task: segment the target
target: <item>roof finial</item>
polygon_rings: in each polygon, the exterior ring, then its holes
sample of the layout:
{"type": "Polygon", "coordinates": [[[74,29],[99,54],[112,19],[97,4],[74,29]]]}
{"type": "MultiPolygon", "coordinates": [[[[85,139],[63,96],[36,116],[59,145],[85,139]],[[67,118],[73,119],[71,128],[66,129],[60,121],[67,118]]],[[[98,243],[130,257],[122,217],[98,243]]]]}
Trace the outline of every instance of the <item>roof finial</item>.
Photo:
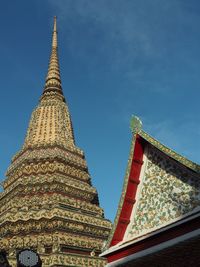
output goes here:
{"type": "Polygon", "coordinates": [[[52,49],[49,64],[48,71],[45,84],[43,95],[46,93],[51,92],[56,92],[61,94],[62,95],[63,95],[62,90],[60,74],[58,57],[58,53],[57,48],[58,50],[57,37],[57,20],[56,22],[57,17],[55,15],[54,18],[53,32],[52,39],[52,49]]]}
{"type": "Polygon", "coordinates": [[[142,121],[136,116],[134,116],[132,115],[130,123],[130,127],[133,134],[134,132],[134,134],[140,132],[142,128],[142,121]]]}

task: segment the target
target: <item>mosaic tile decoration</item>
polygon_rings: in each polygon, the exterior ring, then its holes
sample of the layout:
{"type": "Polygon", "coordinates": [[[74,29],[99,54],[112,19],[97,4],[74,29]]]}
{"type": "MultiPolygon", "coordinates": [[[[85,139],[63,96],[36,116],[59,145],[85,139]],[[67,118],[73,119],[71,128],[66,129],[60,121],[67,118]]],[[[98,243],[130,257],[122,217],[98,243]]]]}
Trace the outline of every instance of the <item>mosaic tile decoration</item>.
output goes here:
{"type": "Polygon", "coordinates": [[[134,218],[128,229],[127,239],[131,239],[143,234],[150,232],[170,223],[175,220],[178,219],[200,206],[200,178],[187,168],[165,155],[165,154],[148,143],[147,150],[145,151],[146,157],[146,164],[143,177],[141,183],[140,195],[138,200],[137,200],[134,218]]]}

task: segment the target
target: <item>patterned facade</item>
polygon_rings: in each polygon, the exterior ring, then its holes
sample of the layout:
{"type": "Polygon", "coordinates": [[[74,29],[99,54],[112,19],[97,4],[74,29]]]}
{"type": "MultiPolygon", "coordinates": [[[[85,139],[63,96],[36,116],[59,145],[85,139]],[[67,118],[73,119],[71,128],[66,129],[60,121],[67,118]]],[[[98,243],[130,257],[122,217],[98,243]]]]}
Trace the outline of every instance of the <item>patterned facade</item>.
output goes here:
{"type": "Polygon", "coordinates": [[[149,144],[146,148],[145,154],[143,175],[141,183],[138,189],[139,195],[137,202],[133,211],[133,220],[129,227],[127,238],[130,239],[143,234],[147,233],[171,223],[178,219],[182,218],[187,214],[200,206],[200,188],[199,177],[195,173],[181,165],[172,159],[168,157],[163,153],[149,144]]]}
{"type": "Polygon", "coordinates": [[[103,211],[99,204],[97,191],[92,185],[87,165],[83,151],[75,145],[73,130],[70,114],[62,90],[58,58],[56,18],[55,17],[53,33],[52,48],[44,90],[38,105],[32,114],[24,144],[21,150],[14,156],[6,174],[7,177],[3,183],[4,190],[0,195],[0,249],[6,249],[9,254],[10,264],[15,265],[15,257],[17,249],[28,248],[36,249],[41,256],[44,266],[105,266],[106,261],[98,256],[110,232],[111,222],[105,219],[103,211]]]}
{"type": "Polygon", "coordinates": [[[133,266],[137,267],[144,266],[194,266],[200,266],[198,249],[200,237],[200,165],[196,164],[165,146],[142,130],[142,123],[139,118],[133,117],[131,123],[131,129],[133,133],[129,157],[122,192],[113,226],[107,243],[107,247],[101,255],[107,258],[109,267],[124,266],[133,266]]]}

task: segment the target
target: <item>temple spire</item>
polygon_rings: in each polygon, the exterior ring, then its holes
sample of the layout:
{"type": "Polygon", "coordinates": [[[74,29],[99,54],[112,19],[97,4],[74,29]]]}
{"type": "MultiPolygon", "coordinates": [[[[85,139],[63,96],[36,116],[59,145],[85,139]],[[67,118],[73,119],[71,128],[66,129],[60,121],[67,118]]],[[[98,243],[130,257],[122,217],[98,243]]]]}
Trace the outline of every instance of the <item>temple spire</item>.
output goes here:
{"type": "Polygon", "coordinates": [[[54,21],[53,34],[52,43],[52,47],[58,48],[56,47],[58,47],[57,42],[57,23],[56,19],[57,19],[55,15],[54,17],[54,21]]]}
{"type": "Polygon", "coordinates": [[[43,94],[45,94],[49,92],[57,92],[63,95],[62,90],[61,82],[59,64],[58,55],[57,32],[57,26],[56,15],[54,18],[53,32],[52,39],[52,47],[48,70],[43,94]]]}
{"type": "Polygon", "coordinates": [[[52,49],[44,91],[37,106],[33,111],[31,117],[24,144],[21,150],[13,157],[11,165],[6,173],[7,177],[3,184],[4,192],[0,193],[0,251],[4,249],[9,255],[9,263],[13,266],[17,266],[14,255],[20,250],[32,247],[40,254],[44,266],[80,266],[96,266],[101,267],[106,265],[105,259],[98,256],[104,243],[107,239],[111,228],[111,222],[104,218],[103,211],[99,204],[97,191],[91,184],[91,179],[84,153],[75,143],[70,113],[62,93],[57,50],[57,40],[56,17],[54,23],[52,41],[52,49]]]}

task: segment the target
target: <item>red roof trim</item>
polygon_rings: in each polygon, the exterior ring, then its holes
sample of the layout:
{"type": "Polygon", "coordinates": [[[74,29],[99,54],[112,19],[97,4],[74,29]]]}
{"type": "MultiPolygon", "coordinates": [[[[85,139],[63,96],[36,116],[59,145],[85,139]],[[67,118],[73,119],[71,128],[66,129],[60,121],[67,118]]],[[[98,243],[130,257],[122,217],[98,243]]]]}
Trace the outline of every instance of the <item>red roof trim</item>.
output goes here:
{"type": "Polygon", "coordinates": [[[136,138],[134,150],[132,160],[128,183],[126,192],[123,205],[122,208],[116,228],[110,246],[113,246],[122,241],[128,225],[130,221],[130,217],[132,212],[133,206],[136,200],[135,199],[136,194],[138,185],[140,182],[139,178],[140,176],[141,169],[143,162],[144,146],[144,142],[142,138],[138,135],[137,134],[136,138]]]}
{"type": "Polygon", "coordinates": [[[181,225],[178,225],[163,232],[159,233],[158,234],[154,236],[148,237],[145,239],[138,241],[137,243],[131,244],[127,247],[119,248],[119,250],[112,252],[108,255],[105,256],[108,260],[108,262],[112,262],[131,255],[162,243],[181,236],[188,233],[193,231],[199,229],[200,221],[200,217],[198,217],[186,222],[181,225]]]}

